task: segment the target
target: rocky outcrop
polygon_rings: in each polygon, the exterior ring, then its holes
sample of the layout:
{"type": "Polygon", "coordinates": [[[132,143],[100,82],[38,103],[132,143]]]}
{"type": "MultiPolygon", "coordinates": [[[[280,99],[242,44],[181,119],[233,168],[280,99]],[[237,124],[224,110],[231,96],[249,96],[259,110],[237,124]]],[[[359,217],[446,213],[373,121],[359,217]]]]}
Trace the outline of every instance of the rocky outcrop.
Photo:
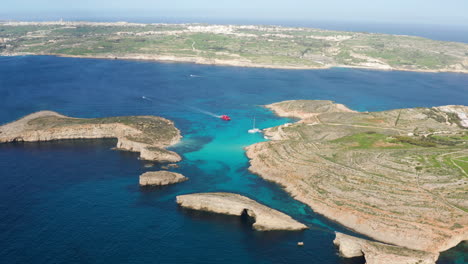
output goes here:
{"type": "MultiPolygon", "coordinates": [[[[447,108],[415,108],[363,113],[346,111],[328,101],[299,100],[274,104],[274,109],[291,110],[291,116],[305,118],[295,123],[267,129],[265,134],[274,140],[258,143],[247,147],[247,155],[251,161],[249,170],[265,179],[281,185],[296,199],[308,205],[315,211],[355,231],[383,242],[403,247],[435,253],[447,250],[468,238],[468,225],[466,191],[467,179],[462,165],[468,155],[466,135],[467,131],[459,125],[460,119],[454,114],[447,114],[447,108]]],[[[466,107],[448,107],[459,112],[466,107]]]]}
{"type": "MultiPolygon", "coordinates": [[[[468,128],[468,106],[456,105],[449,105],[445,106],[435,107],[433,108],[442,111],[446,113],[450,113],[455,114],[458,118],[459,119],[458,123],[461,127],[468,128]]],[[[449,119],[449,116],[445,118],[449,119]]]]}
{"type": "Polygon", "coordinates": [[[173,172],[165,171],[153,171],[149,172],[146,172],[139,176],[139,182],[140,186],[156,185],[159,186],[173,184],[181,182],[188,180],[188,178],[181,174],[173,172]]]}
{"type": "Polygon", "coordinates": [[[0,127],[0,143],[24,141],[27,142],[46,141],[68,139],[85,139],[114,138],[118,139],[116,148],[122,150],[140,152],[140,159],[158,161],[177,162],[181,160],[180,156],[174,152],[163,149],[176,143],[181,139],[179,130],[175,127],[172,121],[160,117],[150,116],[137,116],[84,119],[67,117],[51,111],[41,111],[29,115],[18,120],[0,127]]]}
{"type": "Polygon", "coordinates": [[[338,104],[328,100],[314,100],[315,104],[310,104],[310,101],[306,100],[292,100],[290,101],[284,101],[267,105],[265,107],[275,112],[278,116],[283,117],[288,117],[302,119],[309,119],[315,117],[320,114],[326,113],[341,112],[355,112],[342,104],[338,104]]]}
{"type": "Polygon", "coordinates": [[[276,210],[272,209],[253,200],[238,194],[228,193],[200,193],[196,194],[190,194],[177,196],[177,202],[180,206],[191,209],[230,215],[240,216],[246,214],[254,219],[255,221],[253,228],[260,231],[277,230],[302,230],[307,228],[305,225],[298,222],[287,215],[276,210]]]}
{"type": "Polygon", "coordinates": [[[439,254],[422,251],[413,250],[401,247],[389,245],[377,242],[374,242],[354,237],[336,232],[336,237],[333,243],[340,248],[339,249],[341,255],[346,258],[350,258],[364,256],[366,260],[366,264],[408,264],[412,263],[427,264],[435,264],[439,254]]]}

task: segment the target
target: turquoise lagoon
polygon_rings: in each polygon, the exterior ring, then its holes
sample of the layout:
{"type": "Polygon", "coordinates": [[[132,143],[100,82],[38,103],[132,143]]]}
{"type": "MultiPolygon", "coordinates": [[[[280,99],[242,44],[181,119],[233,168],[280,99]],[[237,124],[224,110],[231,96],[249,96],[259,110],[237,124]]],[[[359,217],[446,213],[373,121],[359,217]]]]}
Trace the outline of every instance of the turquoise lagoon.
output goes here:
{"type": "MultiPolygon", "coordinates": [[[[278,186],[249,173],[244,147],[264,140],[261,134],[248,134],[254,115],[259,129],[294,121],[275,116],[261,105],[284,100],[299,99],[324,99],[333,100],[360,111],[377,111],[396,108],[468,103],[468,74],[390,72],[349,69],[311,70],[284,70],[226,67],[186,64],[26,56],[22,57],[0,57],[0,123],[6,123],[32,112],[46,109],[77,117],[99,117],[119,115],[159,115],[173,120],[185,138],[172,149],[183,155],[180,167],[174,170],[190,178],[188,182],[160,188],[139,188],[138,175],[145,171],[158,169],[160,164],[147,168],[150,163],[138,160],[136,154],[111,150],[115,140],[82,140],[0,145],[0,263],[364,263],[363,259],[342,259],[332,244],[335,230],[352,234],[353,232],[315,213],[290,197],[278,186]],[[183,210],[175,204],[175,195],[210,191],[224,191],[240,193],[288,214],[309,226],[310,230],[299,232],[257,232],[252,230],[247,221],[239,218],[183,210]],[[233,120],[227,123],[206,113],[229,114],[233,120]],[[297,241],[304,241],[305,247],[296,247],[297,241]]],[[[462,263],[466,255],[466,244],[442,254],[439,263],[462,263]]]]}

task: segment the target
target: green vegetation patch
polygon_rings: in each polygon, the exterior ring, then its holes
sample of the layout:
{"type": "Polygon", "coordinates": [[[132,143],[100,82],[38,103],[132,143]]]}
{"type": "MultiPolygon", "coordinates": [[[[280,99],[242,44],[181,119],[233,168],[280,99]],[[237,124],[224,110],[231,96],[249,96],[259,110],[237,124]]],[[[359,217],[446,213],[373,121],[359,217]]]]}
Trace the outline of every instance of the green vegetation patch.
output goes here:
{"type": "Polygon", "coordinates": [[[199,29],[193,29],[191,25],[182,24],[176,25],[93,24],[89,23],[51,24],[10,25],[0,23],[0,53],[5,54],[20,54],[24,53],[41,54],[53,54],[83,56],[129,56],[137,54],[170,55],[183,57],[194,56],[209,59],[233,59],[248,60],[260,65],[291,67],[327,67],[341,65],[355,66],[365,63],[378,61],[397,68],[413,70],[468,70],[465,62],[468,58],[468,45],[463,43],[443,42],[416,37],[320,30],[307,28],[287,28],[271,26],[254,26],[247,28],[236,26],[217,26],[221,29],[214,30],[210,25],[195,25],[199,29]]]}
{"type": "Polygon", "coordinates": [[[167,141],[178,135],[178,130],[168,121],[162,118],[153,116],[128,116],[118,117],[96,118],[87,119],[75,118],[67,118],[51,116],[45,116],[47,117],[42,117],[29,121],[29,125],[35,126],[36,129],[47,129],[52,128],[73,126],[77,125],[100,124],[121,124],[129,126],[144,132],[136,136],[129,138],[134,141],[151,144],[161,141],[167,141]]]}
{"type": "Polygon", "coordinates": [[[426,147],[436,147],[437,145],[436,143],[431,140],[427,137],[419,137],[401,136],[395,136],[393,142],[404,143],[405,143],[417,146],[426,147]]]}
{"type": "Polygon", "coordinates": [[[446,136],[432,135],[427,136],[412,136],[414,137],[406,136],[395,136],[393,142],[400,142],[422,147],[427,147],[448,146],[457,146],[466,144],[467,140],[462,137],[458,136],[446,136]]]}
{"type": "Polygon", "coordinates": [[[457,165],[464,171],[464,172],[466,176],[468,173],[468,160],[467,162],[468,157],[465,157],[465,160],[459,158],[455,158],[451,160],[457,165]]]}
{"type": "Polygon", "coordinates": [[[394,138],[390,137],[387,135],[379,133],[372,131],[368,131],[366,132],[358,133],[348,136],[343,137],[332,141],[331,142],[340,144],[346,147],[351,148],[359,149],[378,148],[400,148],[406,146],[402,144],[398,144],[394,142],[394,138]]]}

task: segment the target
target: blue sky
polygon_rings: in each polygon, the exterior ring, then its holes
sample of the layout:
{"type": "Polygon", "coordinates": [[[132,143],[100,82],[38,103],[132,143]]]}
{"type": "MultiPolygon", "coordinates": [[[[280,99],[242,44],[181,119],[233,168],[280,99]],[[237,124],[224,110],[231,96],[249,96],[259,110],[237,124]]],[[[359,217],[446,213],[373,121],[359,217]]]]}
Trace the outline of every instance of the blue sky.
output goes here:
{"type": "Polygon", "coordinates": [[[429,24],[454,25],[468,26],[468,0],[319,0],[286,0],[280,1],[272,0],[151,0],[1,0],[0,19],[42,19],[62,17],[76,18],[101,17],[105,18],[116,17],[129,18],[133,17],[152,18],[189,18],[193,20],[225,19],[263,21],[342,21],[359,22],[429,24]]]}

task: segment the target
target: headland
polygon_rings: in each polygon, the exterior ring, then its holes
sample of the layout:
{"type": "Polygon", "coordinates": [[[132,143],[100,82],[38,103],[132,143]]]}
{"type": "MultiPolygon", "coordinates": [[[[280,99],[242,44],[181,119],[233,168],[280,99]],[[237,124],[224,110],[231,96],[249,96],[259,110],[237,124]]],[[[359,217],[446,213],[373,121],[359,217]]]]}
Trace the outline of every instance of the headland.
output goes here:
{"type": "Polygon", "coordinates": [[[468,201],[466,194],[468,175],[468,131],[465,122],[468,106],[449,106],[426,108],[399,109],[379,112],[355,112],[342,105],[330,101],[308,100],[297,100],[272,104],[267,106],[279,115],[298,118],[299,122],[266,129],[265,135],[273,140],[252,145],[247,148],[247,154],[250,159],[250,170],[263,178],[279,184],[296,199],[310,206],[314,211],[373,239],[405,248],[438,254],[468,239],[468,201]]]}
{"type": "Polygon", "coordinates": [[[140,159],[147,160],[165,162],[177,162],[182,159],[177,153],[164,149],[167,147],[177,143],[181,138],[180,131],[175,127],[173,122],[162,117],[150,116],[133,116],[98,118],[74,118],[65,116],[52,111],[40,111],[24,117],[16,121],[0,126],[0,143],[13,142],[33,142],[72,139],[83,139],[116,138],[117,142],[116,148],[127,151],[140,152],[140,159]]]}

